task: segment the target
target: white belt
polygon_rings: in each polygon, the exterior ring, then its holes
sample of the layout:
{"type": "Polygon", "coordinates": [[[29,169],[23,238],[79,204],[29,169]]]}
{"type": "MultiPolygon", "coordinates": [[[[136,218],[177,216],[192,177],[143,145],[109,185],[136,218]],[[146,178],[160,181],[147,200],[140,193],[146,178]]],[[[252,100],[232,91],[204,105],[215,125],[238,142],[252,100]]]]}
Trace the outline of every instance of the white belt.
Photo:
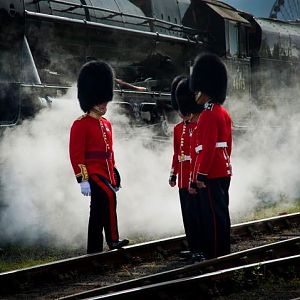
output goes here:
{"type": "Polygon", "coordinates": [[[191,157],[188,155],[187,155],[181,154],[183,155],[178,155],[178,161],[181,162],[191,160],[191,157]]]}
{"type": "Polygon", "coordinates": [[[217,142],[216,144],[216,148],[227,148],[227,142],[217,142]]]}
{"type": "MultiPolygon", "coordinates": [[[[216,144],[216,148],[226,148],[227,146],[227,142],[217,142],[216,144]]],[[[203,146],[201,145],[197,145],[199,146],[195,147],[195,152],[198,153],[203,150],[203,146]]]]}

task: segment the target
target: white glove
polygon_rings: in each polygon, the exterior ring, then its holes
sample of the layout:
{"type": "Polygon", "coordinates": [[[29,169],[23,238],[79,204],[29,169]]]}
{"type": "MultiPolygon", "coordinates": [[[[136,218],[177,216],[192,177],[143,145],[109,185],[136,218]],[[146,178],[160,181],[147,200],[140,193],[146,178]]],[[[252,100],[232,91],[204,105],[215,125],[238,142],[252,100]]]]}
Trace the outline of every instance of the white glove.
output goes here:
{"type": "Polygon", "coordinates": [[[85,196],[90,196],[91,194],[91,190],[90,185],[88,181],[82,181],[81,183],[80,181],[81,193],[85,196]]]}

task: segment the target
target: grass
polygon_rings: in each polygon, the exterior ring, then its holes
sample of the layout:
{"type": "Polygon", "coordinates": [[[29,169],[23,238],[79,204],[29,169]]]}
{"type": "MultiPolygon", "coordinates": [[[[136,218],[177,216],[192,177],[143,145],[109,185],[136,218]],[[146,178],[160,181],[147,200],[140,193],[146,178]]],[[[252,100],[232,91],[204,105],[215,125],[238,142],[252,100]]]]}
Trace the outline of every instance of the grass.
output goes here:
{"type": "Polygon", "coordinates": [[[275,203],[265,202],[262,201],[259,206],[257,206],[255,210],[242,218],[241,222],[243,222],[261,219],[273,217],[274,216],[288,214],[300,212],[300,198],[296,199],[292,202],[289,200],[283,195],[282,194],[279,201],[275,203]]]}
{"type": "Polygon", "coordinates": [[[3,247],[0,251],[0,272],[5,272],[17,269],[25,268],[33,266],[63,259],[84,254],[85,254],[85,249],[71,249],[51,248],[44,246],[40,246],[32,245],[34,246],[18,245],[10,245],[3,247]]]}

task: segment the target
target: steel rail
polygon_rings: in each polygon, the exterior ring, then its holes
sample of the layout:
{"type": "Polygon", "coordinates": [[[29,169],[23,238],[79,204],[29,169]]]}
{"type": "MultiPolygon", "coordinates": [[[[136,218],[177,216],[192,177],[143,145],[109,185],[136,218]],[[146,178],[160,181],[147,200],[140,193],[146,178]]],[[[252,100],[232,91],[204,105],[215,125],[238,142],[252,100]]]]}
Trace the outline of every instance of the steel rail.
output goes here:
{"type": "Polygon", "coordinates": [[[61,300],[69,299],[85,299],[119,291],[125,290],[163,282],[182,278],[200,275],[214,271],[236,267],[246,264],[254,263],[271,259],[280,258],[299,254],[300,250],[300,237],[296,237],[288,240],[269,244],[234,253],[221,257],[186,266],[172,270],[159,273],[111,285],[75,294],[58,298],[61,300]]]}
{"type": "MultiPolygon", "coordinates": [[[[123,264],[129,261],[134,257],[138,257],[146,259],[156,254],[160,254],[163,256],[168,256],[179,252],[186,249],[186,245],[185,234],[179,236],[147,242],[125,247],[122,249],[70,258],[32,267],[0,273],[0,291],[9,291],[22,289],[38,285],[43,283],[60,281],[62,278],[83,273],[89,274],[97,269],[97,271],[106,265],[118,265],[123,264]]],[[[287,215],[233,225],[231,227],[231,234],[234,240],[250,239],[259,234],[276,232],[285,229],[289,229],[295,227],[299,228],[300,220],[300,213],[296,213],[287,215]]]]}
{"type": "Polygon", "coordinates": [[[300,213],[294,213],[292,214],[282,215],[280,216],[252,221],[242,223],[231,226],[231,235],[232,239],[238,238],[244,238],[248,236],[254,236],[265,233],[270,233],[275,232],[281,230],[285,228],[300,227],[300,213]]]}
{"type": "Polygon", "coordinates": [[[202,275],[179,279],[169,281],[125,290],[118,292],[91,298],[89,299],[131,299],[129,300],[140,299],[194,299],[196,294],[197,299],[211,299],[213,290],[218,296],[223,295],[227,295],[240,287],[241,279],[258,283],[261,281],[262,277],[266,280],[271,276],[282,276],[286,278],[292,275],[295,275],[299,277],[300,263],[300,254],[297,255],[245,265],[209,273],[202,275]]]}

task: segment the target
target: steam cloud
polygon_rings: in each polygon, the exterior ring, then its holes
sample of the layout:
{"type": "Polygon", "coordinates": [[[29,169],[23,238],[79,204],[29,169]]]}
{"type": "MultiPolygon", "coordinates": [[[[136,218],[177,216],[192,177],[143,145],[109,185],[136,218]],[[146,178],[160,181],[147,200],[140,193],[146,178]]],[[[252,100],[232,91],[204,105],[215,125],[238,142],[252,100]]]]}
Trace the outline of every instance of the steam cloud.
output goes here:
{"type": "MultiPolygon", "coordinates": [[[[7,129],[0,143],[1,163],[1,218],[0,223],[1,229],[0,240],[13,242],[21,240],[29,243],[42,242],[54,244],[66,244],[74,246],[85,246],[89,211],[89,198],[81,195],[80,190],[73,173],[68,154],[69,132],[72,122],[83,113],[79,108],[75,90],[71,89],[67,95],[56,101],[51,109],[46,109],[39,113],[34,120],[27,120],[22,125],[7,129]]],[[[168,235],[182,232],[182,228],[179,203],[176,189],[171,189],[168,185],[168,178],[170,169],[172,145],[167,143],[155,150],[150,144],[135,133],[124,136],[122,128],[129,122],[123,115],[115,115],[113,104],[107,117],[112,120],[114,133],[114,146],[117,165],[122,177],[122,188],[118,194],[118,214],[120,235],[134,239],[168,235]]],[[[154,134],[149,130],[141,130],[138,134],[149,137],[154,134]]]]}
{"type": "Polygon", "coordinates": [[[299,197],[300,191],[299,180],[300,182],[300,170],[297,165],[300,158],[300,146],[298,141],[300,140],[300,107],[298,103],[298,92],[294,89],[284,89],[272,98],[273,102],[268,104],[268,106],[258,108],[257,106],[239,99],[229,99],[229,109],[232,113],[234,120],[238,119],[238,116],[243,116],[244,125],[247,124],[246,131],[241,128],[235,131],[233,158],[233,173],[231,189],[231,206],[230,208],[233,219],[237,219],[249,212],[258,205],[279,202],[283,209],[291,204],[292,201],[299,197]],[[243,130],[243,134],[238,133],[243,130]]]}
{"type": "MultiPolygon", "coordinates": [[[[4,242],[23,241],[29,243],[47,243],[80,247],[86,244],[87,225],[89,212],[89,199],[81,195],[72,170],[68,154],[69,131],[72,121],[82,114],[77,103],[75,89],[71,89],[68,94],[55,102],[52,109],[45,109],[33,119],[25,121],[22,125],[6,130],[0,142],[1,188],[0,239],[4,242]]],[[[153,133],[145,128],[135,132],[128,127],[128,121],[124,115],[120,115],[112,104],[106,117],[113,122],[114,138],[114,147],[117,165],[122,177],[122,188],[118,194],[118,215],[120,235],[137,241],[179,234],[183,232],[182,222],[177,188],[169,188],[168,179],[172,155],[172,139],[168,142],[153,144],[149,142],[153,133]],[[148,137],[148,140],[140,137],[148,137]]],[[[262,201],[274,202],[283,199],[293,198],[299,196],[299,185],[300,171],[297,166],[300,156],[300,149],[299,113],[292,112],[296,106],[275,106],[273,111],[258,111],[255,106],[247,108],[252,114],[247,131],[235,137],[232,161],[234,174],[230,190],[231,198],[230,208],[232,219],[237,221],[262,201]]],[[[231,99],[228,105],[233,114],[238,110],[239,101],[231,99]]]]}

